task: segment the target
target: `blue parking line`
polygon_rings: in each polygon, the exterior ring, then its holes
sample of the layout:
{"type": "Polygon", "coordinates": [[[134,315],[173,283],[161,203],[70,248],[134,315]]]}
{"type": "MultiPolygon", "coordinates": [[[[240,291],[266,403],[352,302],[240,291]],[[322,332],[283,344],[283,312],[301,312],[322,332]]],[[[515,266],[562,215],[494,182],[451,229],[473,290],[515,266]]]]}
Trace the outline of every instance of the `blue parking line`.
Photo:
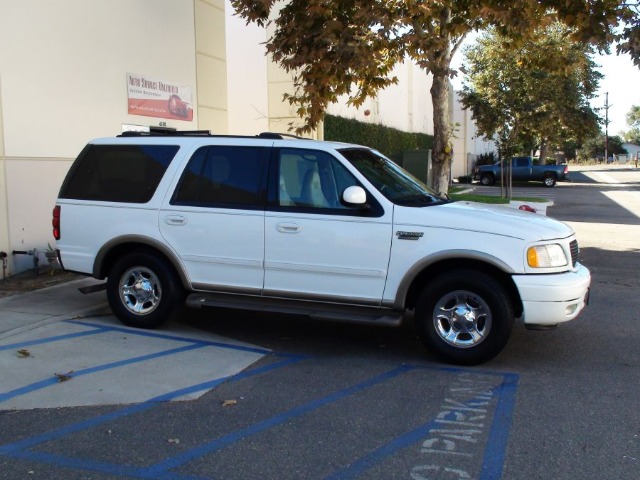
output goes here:
{"type": "MultiPolygon", "coordinates": [[[[165,356],[208,346],[235,350],[263,355],[273,354],[270,350],[260,348],[194,339],[172,335],[162,334],[140,330],[135,330],[114,326],[105,326],[88,322],[68,319],[62,322],[91,328],[91,330],[48,337],[42,339],[18,342],[0,347],[0,351],[18,349],[61,341],[115,331],[129,334],[179,342],[188,344],[187,346],[147,355],[110,363],[65,374],[71,378],[85,375],[165,356]]],[[[56,384],[60,381],[56,375],[52,377],[0,394],[0,403],[16,397],[49,387],[56,384]]]]}
{"type": "MultiPolygon", "coordinates": [[[[519,375],[513,374],[504,374],[504,381],[491,391],[497,393],[499,398],[485,452],[480,480],[495,480],[501,478],[513,408],[515,404],[515,394],[519,375]]],[[[346,480],[356,478],[372,467],[380,463],[398,451],[410,446],[424,438],[430,431],[438,426],[434,419],[400,436],[363,457],[350,463],[348,467],[325,478],[325,480],[346,480]]],[[[478,396],[464,403],[471,403],[481,400],[478,396]]]]}
{"type": "Polygon", "coordinates": [[[482,466],[480,480],[492,480],[501,478],[506,452],[511,422],[515,405],[516,394],[519,377],[517,374],[505,374],[505,379],[499,387],[499,398],[494,415],[494,419],[491,430],[482,466]]]}
{"type": "Polygon", "coordinates": [[[95,328],[91,330],[67,334],[48,337],[41,339],[14,343],[0,346],[0,351],[23,348],[31,346],[55,342],[60,341],[107,332],[111,328],[95,325],[88,325],[95,328]]]}
{"type": "MultiPolygon", "coordinates": [[[[123,360],[108,363],[64,374],[72,379],[78,377],[102,371],[142,362],[199,348],[207,346],[199,343],[192,344],[172,349],[123,360]]],[[[21,387],[5,393],[0,393],[0,403],[10,399],[52,386],[59,383],[60,379],[56,376],[55,376],[21,387]]]]}
{"type": "Polygon", "coordinates": [[[306,357],[296,356],[290,356],[289,358],[264,366],[241,372],[234,375],[200,383],[155,397],[143,403],[129,406],[125,408],[66,426],[59,429],[12,443],[0,446],[0,454],[13,456],[22,451],[43,443],[51,441],[88,429],[95,427],[110,421],[114,421],[120,418],[145,411],[155,407],[161,403],[170,401],[184,395],[215,387],[224,382],[233,382],[261,374],[304,360],[306,357]]]}
{"type": "Polygon", "coordinates": [[[264,366],[241,372],[234,375],[198,384],[155,397],[144,403],[127,407],[107,414],[66,426],[50,432],[9,444],[0,447],[0,455],[40,462],[45,464],[98,472],[116,476],[122,476],[146,479],[163,480],[206,480],[201,477],[186,476],[166,471],[162,472],[150,471],[149,467],[134,467],[91,460],[32,451],[28,450],[37,445],[65,437],[74,433],[92,428],[117,419],[146,411],[160,404],[186,394],[213,388],[224,382],[234,382],[262,374],[305,360],[307,357],[292,355],[283,360],[264,366]]]}
{"type": "Polygon", "coordinates": [[[97,324],[75,320],[66,320],[63,322],[78,325],[93,327],[101,327],[111,331],[115,331],[129,334],[139,336],[169,340],[192,343],[201,343],[205,345],[254,353],[266,355],[274,353],[267,349],[213,341],[201,340],[197,340],[169,334],[165,334],[147,330],[136,329],[132,329],[116,326],[103,327],[97,324]]]}
{"type": "Polygon", "coordinates": [[[321,398],[317,399],[288,411],[219,438],[213,441],[187,451],[163,461],[148,469],[149,474],[158,475],[208,454],[224,448],[245,438],[262,432],[325,406],[336,402],[354,394],[391,379],[414,369],[415,368],[404,365],[370,378],[362,382],[321,398]]]}
{"type": "Polygon", "coordinates": [[[35,452],[22,451],[12,454],[13,457],[30,461],[36,461],[41,463],[79,470],[98,472],[108,474],[112,476],[137,478],[151,480],[207,480],[202,477],[186,476],[167,472],[164,474],[155,474],[149,473],[145,467],[134,467],[126,465],[121,465],[98,461],[58,455],[42,452],[35,452]]]}
{"type": "MultiPolygon", "coordinates": [[[[92,419],[65,427],[56,431],[0,447],[0,454],[55,465],[100,472],[116,476],[124,476],[146,479],[171,480],[204,480],[200,477],[175,474],[170,470],[227,447],[248,437],[265,431],[402,374],[422,367],[404,365],[351,386],[219,438],[147,467],[135,467],[28,451],[34,446],[129,415],[153,408],[155,402],[164,402],[188,393],[214,387],[225,381],[236,381],[267,372],[306,359],[302,357],[291,356],[283,361],[237,374],[227,378],[214,380],[156,397],[143,404],[133,406],[92,419]]],[[[495,372],[489,375],[501,375],[504,381],[492,390],[497,396],[497,403],[483,458],[481,480],[499,479],[502,474],[514,406],[518,380],[517,374],[495,372]]],[[[402,435],[352,463],[346,468],[331,475],[326,479],[337,480],[351,479],[361,475],[369,469],[387,459],[398,451],[418,442],[432,429],[436,427],[436,418],[402,435]]],[[[442,367],[435,370],[454,372],[465,371],[457,368],[442,367]]],[[[481,398],[468,400],[473,403],[481,398]]],[[[478,375],[488,373],[475,371],[478,375]]]]}

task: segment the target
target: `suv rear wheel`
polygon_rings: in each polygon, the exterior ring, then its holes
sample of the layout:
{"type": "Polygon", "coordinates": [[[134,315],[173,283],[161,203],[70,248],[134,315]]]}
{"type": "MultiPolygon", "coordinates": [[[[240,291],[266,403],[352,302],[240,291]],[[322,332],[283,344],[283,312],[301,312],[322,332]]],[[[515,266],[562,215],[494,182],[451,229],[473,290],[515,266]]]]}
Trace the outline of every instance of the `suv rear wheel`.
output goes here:
{"type": "Polygon", "coordinates": [[[419,296],[415,311],[415,320],[418,333],[426,347],[440,359],[449,363],[467,365],[482,363],[496,356],[504,347],[510,335],[514,321],[514,313],[511,301],[502,285],[489,275],[473,270],[456,270],[442,274],[435,278],[427,285],[419,296]]]}
{"type": "Polygon", "coordinates": [[[126,255],[117,261],[109,273],[107,284],[107,296],[111,309],[119,320],[126,325],[138,328],[157,328],[169,317],[180,297],[181,289],[172,270],[165,261],[151,253],[142,252],[126,255]]]}

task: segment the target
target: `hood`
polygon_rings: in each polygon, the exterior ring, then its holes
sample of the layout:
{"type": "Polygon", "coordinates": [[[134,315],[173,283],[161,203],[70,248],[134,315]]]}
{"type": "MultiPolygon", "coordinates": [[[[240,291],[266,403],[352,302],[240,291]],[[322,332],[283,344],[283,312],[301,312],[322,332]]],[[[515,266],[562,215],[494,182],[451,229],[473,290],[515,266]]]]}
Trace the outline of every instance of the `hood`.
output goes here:
{"type": "Polygon", "coordinates": [[[438,227],[466,231],[480,232],[522,239],[528,241],[537,241],[567,238],[575,233],[570,226],[551,218],[533,213],[521,211],[510,207],[472,202],[458,201],[437,206],[417,208],[411,207],[395,206],[394,221],[395,225],[420,226],[431,228],[438,227]]]}

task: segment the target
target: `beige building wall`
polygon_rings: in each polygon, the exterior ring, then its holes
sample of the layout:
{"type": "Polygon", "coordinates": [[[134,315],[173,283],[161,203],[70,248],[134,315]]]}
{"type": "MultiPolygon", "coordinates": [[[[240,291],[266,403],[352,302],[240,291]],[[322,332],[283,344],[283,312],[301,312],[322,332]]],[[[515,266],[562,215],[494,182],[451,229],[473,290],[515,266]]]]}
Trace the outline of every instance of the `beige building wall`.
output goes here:
{"type": "MultiPolygon", "coordinates": [[[[284,100],[285,93],[295,93],[295,87],[292,73],[286,71],[273,62],[269,61],[267,67],[268,96],[269,116],[269,131],[274,132],[295,134],[290,129],[301,126],[303,122],[296,112],[297,107],[290,105],[289,102],[284,100]]],[[[303,136],[315,139],[323,139],[322,125],[317,130],[303,136]]],[[[267,38],[271,38],[273,27],[267,27],[267,38]]],[[[274,18],[277,14],[278,10],[274,10],[272,14],[274,18]]],[[[284,4],[280,3],[279,8],[283,8],[284,4]]]]}
{"type": "Polygon", "coordinates": [[[267,39],[266,30],[252,23],[247,25],[245,20],[235,15],[229,0],[227,0],[226,11],[226,24],[227,78],[229,133],[243,135],[255,135],[269,130],[269,113],[267,67],[269,61],[266,55],[266,48],[263,44],[267,39]]]}
{"type": "Polygon", "coordinates": [[[225,0],[195,0],[195,30],[197,85],[197,97],[198,127],[216,134],[225,134],[229,133],[228,117],[226,48],[225,19],[225,0]]]}
{"type": "MultiPolygon", "coordinates": [[[[2,103],[2,95],[0,94],[0,252],[4,252],[6,255],[9,250],[8,217],[8,199],[6,177],[6,166],[4,144],[3,114],[2,103]]],[[[4,270],[3,263],[7,261],[0,259],[0,269],[4,270]]],[[[0,93],[2,92],[2,79],[0,74],[0,93]]]]}
{"type": "MultiPolygon", "coordinates": [[[[123,124],[160,125],[182,129],[207,129],[214,133],[254,135],[262,131],[289,132],[290,123],[301,125],[294,109],[283,98],[284,93],[293,92],[293,77],[268,60],[263,43],[270,36],[268,31],[235,16],[229,0],[111,0],[107,1],[67,0],[0,0],[0,168],[0,250],[9,253],[9,272],[18,272],[33,266],[31,257],[11,255],[12,250],[44,250],[53,241],[51,233],[51,213],[61,183],[73,160],[89,139],[120,134],[123,124]],[[193,88],[194,121],[172,120],[127,114],[127,72],[193,88]]],[[[331,105],[329,113],[390,126],[407,131],[433,133],[432,110],[429,91],[432,79],[414,65],[407,63],[395,68],[400,84],[386,90],[359,109],[349,108],[344,103],[331,105]]],[[[311,137],[323,138],[321,126],[311,137]]]]}
{"type": "Polygon", "coordinates": [[[111,0],[107,1],[59,0],[52,2],[41,0],[0,0],[0,155],[0,250],[9,253],[9,273],[16,273],[33,266],[31,257],[10,254],[14,250],[46,249],[53,240],[51,232],[51,213],[61,183],[73,160],[91,138],[119,135],[123,124],[164,125],[181,129],[209,129],[217,133],[228,133],[228,115],[224,0],[111,0]],[[132,73],[193,88],[194,121],[173,120],[128,114],[126,73],[132,73]]]}
{"type": "Polygon", "coordinates": [[[433,135],[433,111],[430,92],[433,78],[411,62],[407,61],[397,65],[390,74],[398,78],[398,83],[380,91],[376,97],[365,101],[363,105],[358,108],[347,105],[347,96],[341,97],[340,101],[329,106],[328,113],[345,118],[350,118],[367,123],[380,124],[407,132],[417,132],[433,135]]]}
{"type": "Polygon", "coordinates": [[[496,151],[495,143],[486,140],[478,135],[476,126],[472,118],[472,112],[463,108],[458,96],[458,92],[452,92],[453,103],[453,108],[452,112],[455,131],[452,139],[453,151],[453,159],[451,172],[453,180],[460,176],[471,175],[474,162],[477,156],[481,154],[496,151]]]}

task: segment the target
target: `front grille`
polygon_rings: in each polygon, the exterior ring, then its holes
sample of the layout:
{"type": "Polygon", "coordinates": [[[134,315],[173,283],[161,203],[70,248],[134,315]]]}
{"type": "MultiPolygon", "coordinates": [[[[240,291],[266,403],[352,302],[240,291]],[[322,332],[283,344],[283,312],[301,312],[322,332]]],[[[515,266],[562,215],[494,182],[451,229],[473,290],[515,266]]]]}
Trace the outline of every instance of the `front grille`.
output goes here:
{"type": "Polygon", "coordinates": [[[578,262],[579,254],[579,248],[577,240],[573,240],[570,244],[570,248],[572,264],[575,267],[577,260],[578,262]]]}

